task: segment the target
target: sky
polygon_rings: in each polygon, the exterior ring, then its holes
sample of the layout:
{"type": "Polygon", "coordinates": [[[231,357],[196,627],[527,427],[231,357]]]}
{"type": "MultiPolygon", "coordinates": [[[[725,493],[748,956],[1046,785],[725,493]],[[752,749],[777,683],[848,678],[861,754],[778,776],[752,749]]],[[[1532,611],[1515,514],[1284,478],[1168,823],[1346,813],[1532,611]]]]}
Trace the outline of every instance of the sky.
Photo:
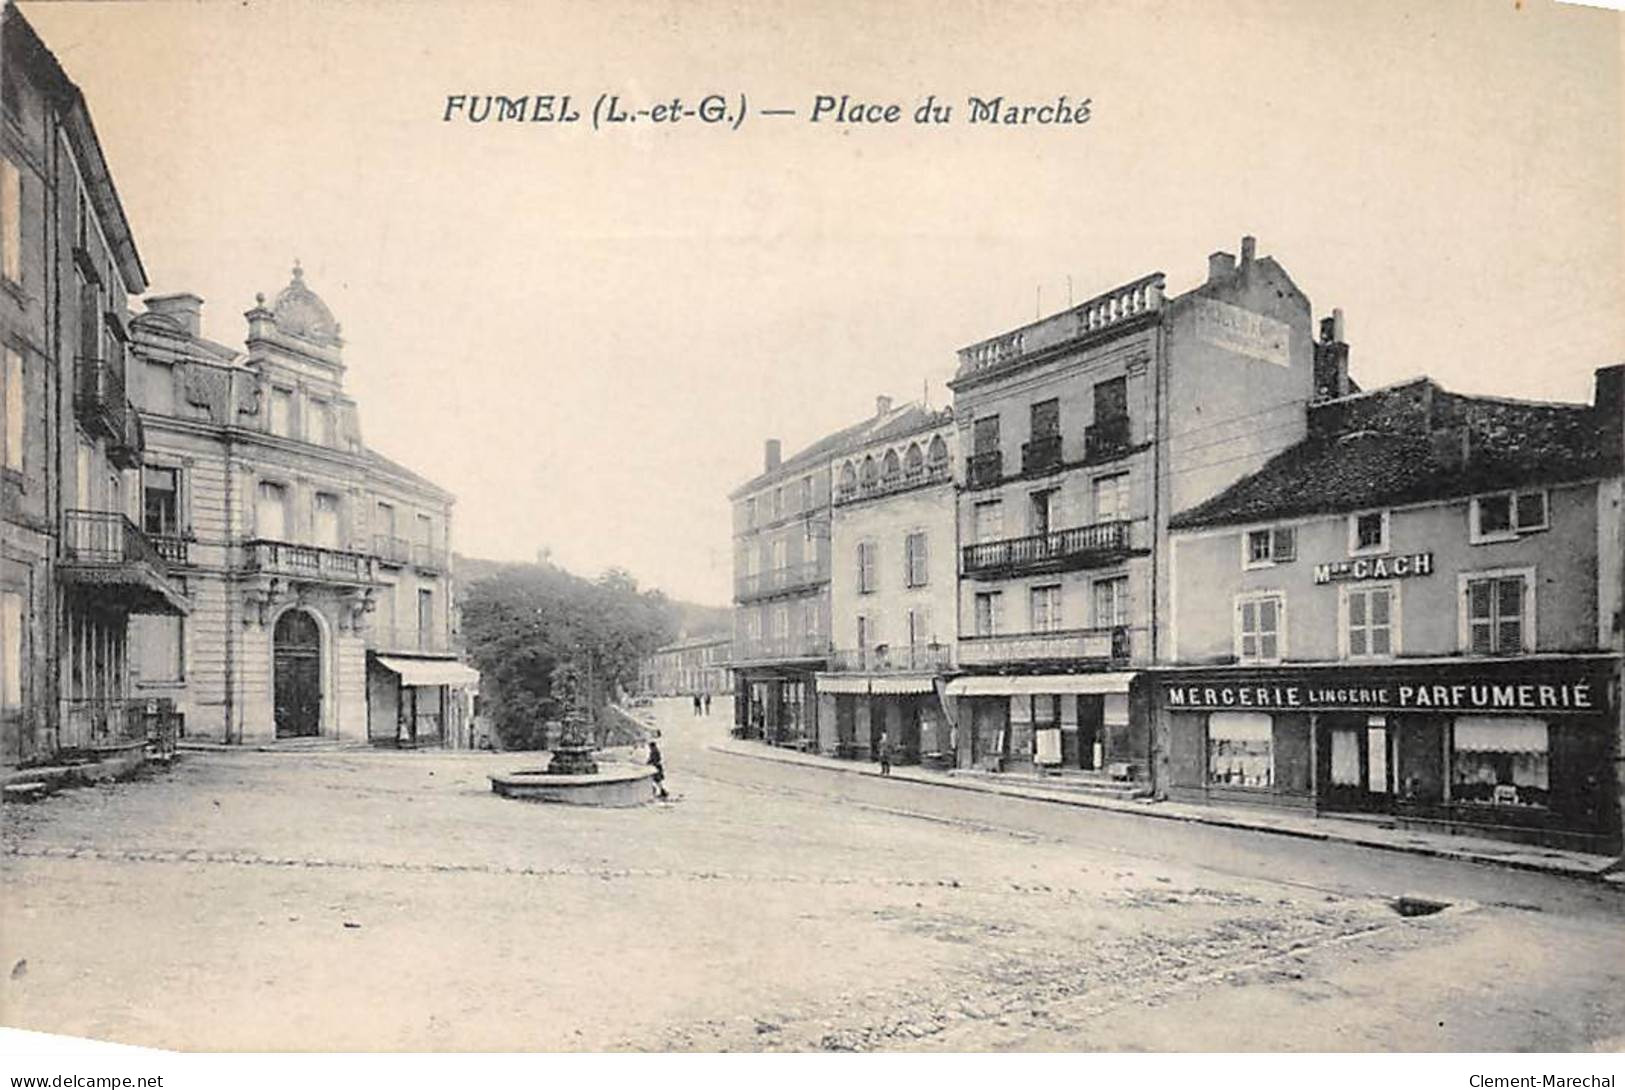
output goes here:
{"type": "Polygon", "coordinates": [[[760,470],[764,438],[778,437],[788,453],[872,412],[877,394],[947,405],[956,349],[1156,270],[1176,293],[1201,282],[1208,255],[1252,233],[1324,314],[1344,310],[1354,376],[1367,388],[1425,373],[1458,391],[1589,402],[1594,368],[1625,360],[1625,176],[1620,15],[1532,0],[1341,4],[1311,2],[925,3],[336,3],[19,4],[86,95],[155,293],[203,295],[205,335],[240,348],[253,295],[285,286],[295,257],[345,329],[346,390],[359,401],[365,441],[456,493],[455,548],[491,559],[551,558],[586,576],[614,564],[680,598],[723,605],[730,595],[729,490],[760,470]],[[738,128],[697,121],[591,127],[592,104],[605,93],[639,106],[714,93],[749,107],[738,128]],[[444,121],[448,95],[571,94],[583,120],[569,125],[444,121]],[[965,123],[966,96],[1036,104],[1089,100],[1087,124],[1007,126],[965,123]],[[816,95],[900,106],[899,124],[811,120],[816,95]],[[948,125],[913,125],[910,116],[927,94],[956,108],[948,125]]]}

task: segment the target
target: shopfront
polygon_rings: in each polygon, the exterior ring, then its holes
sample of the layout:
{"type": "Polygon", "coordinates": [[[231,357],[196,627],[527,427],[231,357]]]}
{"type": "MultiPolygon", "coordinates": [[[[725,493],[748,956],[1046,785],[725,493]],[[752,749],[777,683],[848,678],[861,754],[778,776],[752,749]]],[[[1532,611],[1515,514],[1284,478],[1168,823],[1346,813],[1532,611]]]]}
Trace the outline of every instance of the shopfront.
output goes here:
{"type": "Polygon", "coordinates": [[[1150,763],[1149,732],[1131,726],[1131,687],[1135,674],[1126,672],[1105,672],[1075,675],[967,676],[949,681],[946,692],[956,702],[958,765],[993,771],[1026,771],[1041,768],[1104,772],[1114,771],[1123,778],[1145,779],[1150,763]]]}
{"type": "Polygon", "coordinates": [[[1298,807],[1327,813],[1387,815],[1405,824],[1597,852],[1617,851],[1620,837],[1613,771],[1617,726],[1616,657],[1582,656],[1372,666],[1272,667],[1158,671],[1153,689],[1158,725],[1168,759],[1168,796],[1174,799],[1298,807]]]}
{"type": "Polygon", "coordinates": [[[817,675],[818,695],[832,699],[834,711],[833,747],[834,756],[868,760],[877,756],[882,732],[888,736],[895,764],[947,764],[944,755],[952,752],[952,733],[935,690],[937,681],[933,675],[870,675],[833,673],[817,675]]]}

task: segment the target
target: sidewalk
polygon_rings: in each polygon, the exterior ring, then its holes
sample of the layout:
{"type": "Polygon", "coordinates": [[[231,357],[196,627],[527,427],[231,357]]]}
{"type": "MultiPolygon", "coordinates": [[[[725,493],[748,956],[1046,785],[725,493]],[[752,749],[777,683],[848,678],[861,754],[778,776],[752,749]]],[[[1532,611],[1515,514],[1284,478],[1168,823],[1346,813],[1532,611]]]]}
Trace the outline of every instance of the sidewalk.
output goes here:
{"type": "MultiPolygon", "coordinates": [[[[1617,862],[1612,857],[1476,838],[1385,827],[1369,821],[1146,799],[1120,799],[1046,786],[1041,777],[1007,773],[985,776],[893,766],[890,779],[1080,807],[1118,811],[1149,818],[1189,822],[1349,844],[1378,849],[1601,880],[1625,890],[1625,872],[1604,873],[1617,862]]],[[[810,754],[730,738],[709,745],[713,751],[858,775],[880,777],[877,765],[810,754]]]]}

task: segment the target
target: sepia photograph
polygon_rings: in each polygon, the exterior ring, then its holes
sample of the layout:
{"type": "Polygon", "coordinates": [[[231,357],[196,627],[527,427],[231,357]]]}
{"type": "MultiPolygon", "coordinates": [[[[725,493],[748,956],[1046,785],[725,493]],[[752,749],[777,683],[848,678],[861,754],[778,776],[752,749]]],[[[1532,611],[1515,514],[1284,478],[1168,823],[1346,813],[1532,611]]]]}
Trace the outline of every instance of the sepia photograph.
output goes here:
{"type": "Polygon", "coordinates": [[[1247,1085],[1615,1086],[1625,1063],[1625,16],[1607,6],[1546,0],[830,0],[4,2],[0,7],[0,528],[0,1071],[9,1086],[140,1087],[662,1075],[637,1060],[663,1054],[695,1077],[764,1079],[829,1078],[817,1055],[887,1053],[847,1077],[1129,1079],[1247,1085]],[[953,1069],[995,1055],[1041,1067],[953,1069]]]}

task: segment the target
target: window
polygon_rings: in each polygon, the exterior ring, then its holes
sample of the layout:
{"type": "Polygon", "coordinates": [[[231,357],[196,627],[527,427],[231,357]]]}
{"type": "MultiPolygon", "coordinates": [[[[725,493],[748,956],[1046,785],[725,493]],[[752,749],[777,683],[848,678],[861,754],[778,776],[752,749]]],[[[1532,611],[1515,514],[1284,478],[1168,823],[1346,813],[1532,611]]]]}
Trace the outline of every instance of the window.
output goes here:
{"type": "Polygon", "coordinates": [[[138,681],[146,683],[173,683],[183,680],[184,637],[183,620],[180,616],[131,614],[130,623],[132,659],[138,681]]]}
{"type": "Polygon", "coordinates": [[[928,609],[911,609],[907,611],[908,639],[910,647],[929,644],[934,642],[933,637],[930,613],[928,609]]]}
{"type": "Polygon", "coordinates": [[[975,595],[975,636],[995,636],[1000,630],[1000,592],[980,592],[975,595]]]}
{"type": "Polygon", "coordinates": [[[1032,587],[1030,591],[1030,604],[1031,632],[1053,632],[1061,629],[1061,587],[1057,584],[1032,587]]]}
{"type": "Polygon", "coordinates": [[[990,416],[975,421],[973,427],[973,452],[979,455],[998,451],[1000,446],[1000,421],[998,416],[990,416]]]}
{"type": "Polygon", "coordinates": [[[1128,495],[1129,475],[1125,472],[1096,477],[1092,482],[1095,522],[1100,523],[1122,520],[1128,518],[1128,495]]]}
{"type": "Polygon", "coordinates": [[[1128,625],[1128,578],[1123,576],[1095,580],[1093,585],[1094,623],[1097,628],[1118,628],[1128,625]]]}
{"type": "Polygon", "coordinates": [[[1002,506],[999,500],[978,502],[974,507],[974,537],[976,543],[982,543],[996,541],[1002,537],[1002,506]]]}
{"type": "Polygon", "coordinates": [[[1030,493],[1029,516],[1029,535],[1047,535],[1052,527],[1052,512],[1053,502],[1058,494],[1059,489],[1046,489],[1030,493]]]}
{"type": "Polygon", "coordinates": [[[1290,562],[1296,559],[1296,527],[1274,527],[1251,530],[1244,535],[1243,544],[1244,548],[1243,567],[1248,568],[1268,567],[1275,564],[1290,562]]]}
{"type": "Polygon", "coordinates": [[[1259,595],[1239,599],[1237,605],[1237,655],[1241,662],[1275,662],[1281,658],[1284,642],[1282,630],[1283,599],[1278,595],[1259,595]]]}
{"type": "Polygon", "coordinates": [[[772,565],[774,571],[784,571],[788,566],[788,541],[784,538],[778,538],[772,542],[772,565]]]}
{"type": "Polygon", "coordinates": [[[1549,799],[1549,731],[1547,722],[1530,718],[1457,716],[1453,725],[1452,782],[1451,798],[1456,801],[1506,806],[1545,807],[1549,799]]]}
{"type": "Polygon", "coordinates": [[[143,529],[147,534],[165,536],[178,534],[180,530],[179,517],[179,473],[177,469],[154,466],[144,466],[142,470],[143,502],[143,529]]]}
{"type": "Polygon", "coordinates": [[[310,426],[308,439],[311,443],[322,446],[332,446],[332,410],[329,402],[323,399],[312,399],[310,403],[310,426]]]}
{"type": "Polygon", "coordinates": [[[850,496],[856,493],[858,486],[858,478],[856,469],[850,461],[843,465],[840,476],[840,491],[842,496],[850,496]]]}
{"type": "Polygon", "coordinates": [[[876,545],[872,542],[863,542],[858,544],[858,588],[860,593],[872,593],[877,589],[876,574],[876,545]]]}
{"type": "Polygon", "coordinates": [[[273,387],[270,406],[269,423],[271,434],[287,438],[290,434],[291,420],[292,390],[273,387]]]}
{"type": "Polygon", "coordinates": [[[771,634],[774,639],[780,641],[787,640],[789,628],[788,606],[782,604],[775,606],[772,610],[770,618],[772,627],[771,634]]]}
{"type": "Polygon", "coordinates": [[[1520,492],[1506,492],[1474,497],[1470,506],[1470,539],[1474,544],[1515,539],[1520,534],[1547,529],[1549,525],[1548,494],[1544,489],[1520,492]]]}
{"type": "Polygon", "coordinates": [[[337,495],[318,491],[313,498],[313,525],[314,543],[322,548],[337,549],[339,544],[339,499],[337,495]]]}
{"type": "Polygon", "coordinates": [[[143,369],[143,408],[147,411],[164,415],[176,415],[174,380],[174,367],[166,363],[148,361],[143,369]]]}
{"type": "Polygon", "coordinates": [[[1030,410],[1030,436],[1034,441],[1060,435],[1059,404],[1058,398],[1032,404],[1030,410]]]}
{"type": "Polygon", "coordinates": [[[866,456],[862,462],[861,471],[861,484],[866,489],[872,489],[877,485],[879,472],[877,464],[872,456],[866,456]]]}
{"type": "Polygon", "coordinates": [[[22,595],[14,591],[0,592],[0,708],[11,709],[20,707],[23,702],[23,607],[22,595]]]}
{"type": "Polygon", "coordinates": [[[1386,552],[1389,547],[1389,512],[1385,510],[1355,514],[1349,517],[1349,551],[1351,555],[1359,555],[1386,552]]]}
{"type": "Polygon", "coordinates": [[[801,509],[805,511],[813,509],[815,500],[814,478],[809,475],[801,480],[801,509]]]}
{"type": "Polygon", "coordinates": [[[810,600],[802,602],[803,614],[803,633],[809,639],[818,637],[820,630],[818,606],[810,600]]]}
{"type": "Polygon", "coordinates": [[[1533,573],[1508,571],[1461,576],[1464,614],[1462,621],[1463,649],[1472,654],[1516,654],[1533,649],[1534,618],[1533,573]]]}
{"type": "Polygon", "coordinates": [[[21,472],[24,467],[25,406],[26,402],[23,362],[21,354],[13,348],[7,347],[4,352],[4,468],[21,472]]]}
{"type": "Polygon", "coordinates": [[[948,451],[946,441],[939,435],[933,437],[928,448],[928,460],[931,466],[939,468],[945,466],[948,460],[948,451]]]}
{"type": "Polygon", "coordinates": [[[901,461],[895,450],[888,450],[883,458],[882,467],[882,480],[888,483],[894,483],[900,479],[902,471],[901,461]]]}
{"type": "Polygon", "coordinates": [[[396,513],[394,505],[380,500],[377,504],[377,533],[386,538],[393,539],[396,535],[396,513]]]}
{"type": "Polygon", "coordinates": [[[1128,415],[1127,402],[1126,377],[1121,376],[1094,385],[1094,411],[1093,420],[1098,425],[1126,419],[1128,415]]]}
{"type": "Polygon", "coordinates": [[[910,444],[905,455],[904,466],[905,476],[912,480],[924,475],[924,453],[917,442],[910,444]]]}
{"type": "Polygon", "coordinates": [[[905,539],[905,582],[908,587],[920,587],[926,585],[928,580],[927,536],[923,531],[908,534],[905,539]]]}
{"type": "Polygon", "coordinates": [[[282,485],[274,482],[261,482],[257,490],[255,510],[255,533],[260,539],[277,541],[285,540],[286,528],[286,492],[282,485]]]}
{"type": "Polygon", "coordinates": [[[772,495],[772,512],[775,519],[782,517],[784,510],[784,490],[782,486],[774,488],[772,495]]]}
{"type": "Polygon", "coordinates": [[[22,179],[17,166],[9,159],[0,156],[0,276],[14,284],[21,284],[21,237],[22,179]]]}
{"type": "Polygon", "coordinates": [[[1214,785],[1265,788],[1273,786],[1273,720],[1269,714],[1251,712],[1216,712],[1208,716],[1208,782],[1214,785]]]}
{"type": "Polygon", "coordinates": [[[417,614],[419,641],[419,647],[431,646],[428,642],[434,631],[434,595],[432,590],[428,588],[419,588],[417,595],[417,614]]]}
{"type": "Polygon", "coordinates": [[[746,500],[745,507],[745,520],[747,527],[754,528],[757,524],[757,514],[756,497],[751,497],[746,500]]]}
{"type": "Polygon", "coordinates": [[[1344,619],[1343,655],[1349,658],[1376,658],[1389,657],[1397,652],[1397,620],[1398,604],[1396,587],[1384,586],[1343,587],[1342,611],[1344,619]]]}

